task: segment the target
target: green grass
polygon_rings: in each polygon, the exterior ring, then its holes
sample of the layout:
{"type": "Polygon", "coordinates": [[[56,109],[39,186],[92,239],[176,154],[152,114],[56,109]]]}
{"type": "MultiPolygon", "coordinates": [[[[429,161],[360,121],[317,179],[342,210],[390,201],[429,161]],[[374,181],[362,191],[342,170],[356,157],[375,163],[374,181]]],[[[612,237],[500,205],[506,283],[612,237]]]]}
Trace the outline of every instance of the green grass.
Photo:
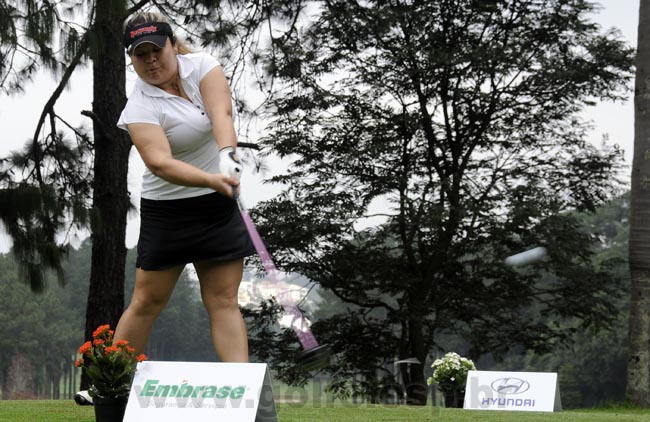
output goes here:
{"type": "MultiPolygon", "coordinates": [[[[383,405],[343,405],[339,403],[318,406],[302,404],[278,404],[278,411],[281,422],[310,422],[314,421],[335,422],[382,422],[397,421],[401,422],[430,421],[459,422],[473,421],[516,422],[544,422],[548,421],[569,422],[607,421],[638,422],[650,420],[650,409],[618,408],[608,408],[571,410],[555,413],[484,411],[475,411],[426,407],[389,406],[383,405]]],[[[0,401],[0,422],[94,422],[93,408],[88,406],[78,406],[71,400],[50,401],[44,400],[25,400],[21,401],[0,401]]]]}

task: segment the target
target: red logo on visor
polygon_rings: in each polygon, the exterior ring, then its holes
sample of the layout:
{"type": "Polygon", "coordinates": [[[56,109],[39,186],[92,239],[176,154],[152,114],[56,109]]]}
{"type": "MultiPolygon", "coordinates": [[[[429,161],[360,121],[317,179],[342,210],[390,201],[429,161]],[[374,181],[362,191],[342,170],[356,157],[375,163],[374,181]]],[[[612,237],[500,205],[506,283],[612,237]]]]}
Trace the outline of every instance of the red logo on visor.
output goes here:
{"type": "Polygon", "coordinates": [[[130,32],[130,37],[131,39],[136,38],[136,37],[145,33],[156,33],[158,28],[157,27],[152,25],[153,26],[144,27],[130,32]]]}

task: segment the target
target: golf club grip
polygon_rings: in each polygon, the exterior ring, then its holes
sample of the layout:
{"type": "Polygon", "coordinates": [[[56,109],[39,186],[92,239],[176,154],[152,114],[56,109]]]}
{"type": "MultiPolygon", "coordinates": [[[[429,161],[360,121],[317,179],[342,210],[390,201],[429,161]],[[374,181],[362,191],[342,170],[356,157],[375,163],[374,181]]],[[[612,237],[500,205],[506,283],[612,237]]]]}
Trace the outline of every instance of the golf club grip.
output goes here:
{"type": "MultiPolygon", "coordinates": [[[[278,277],[278,271],[259,234],[246,209],[238,197],[237,200],[241,215],[250,237],[259,256],[267,275],[273,282],[277,283],[280,281],[278,277]]],[[[285,300],[279,303],[283,306],[286,313],[293,315],[294,318],[291,325],[305,351],[312,349],[319,345],[306,323],[306,319],[300,310],[296,305],[285,300]],[[299,329],[293,324],[296,320],[300,322],[301,329],[299,329]]]]}

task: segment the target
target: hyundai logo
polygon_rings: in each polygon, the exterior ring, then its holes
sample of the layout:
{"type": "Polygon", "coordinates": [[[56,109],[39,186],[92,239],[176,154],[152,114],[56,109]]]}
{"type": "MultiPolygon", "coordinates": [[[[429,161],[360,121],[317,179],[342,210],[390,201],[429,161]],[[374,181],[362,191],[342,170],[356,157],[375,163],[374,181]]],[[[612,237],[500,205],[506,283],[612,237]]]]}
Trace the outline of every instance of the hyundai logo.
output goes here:
{"type": "Polygon", "coordinates": [[[515,378],[502,378],[496,380],[492,382],[491,387],[496,393],[508,395],[511,394],[520,394],[526,392],[530,388],[530,384],[526,381],[521,379],[515,378]]]}

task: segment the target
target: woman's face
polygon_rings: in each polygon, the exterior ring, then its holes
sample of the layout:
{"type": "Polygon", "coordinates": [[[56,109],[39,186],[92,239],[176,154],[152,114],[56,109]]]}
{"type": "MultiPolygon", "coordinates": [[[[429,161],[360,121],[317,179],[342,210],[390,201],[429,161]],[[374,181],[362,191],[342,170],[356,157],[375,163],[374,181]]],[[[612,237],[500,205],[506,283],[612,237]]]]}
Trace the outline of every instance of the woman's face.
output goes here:
{"type": "Polygon", "coordinates": [[[177,47],[172,45],[170,39],[167,38],[165,47],[161,49],[160,47],[152,43],[147,42],[140,45],[136,48],[131,56],[132,63],[136,72],[141,79],[150,84],[161,87],[171,82],[174,82],[177,76],[178,69],[178,65],[176,57],[177,51],[177,47]]]}

